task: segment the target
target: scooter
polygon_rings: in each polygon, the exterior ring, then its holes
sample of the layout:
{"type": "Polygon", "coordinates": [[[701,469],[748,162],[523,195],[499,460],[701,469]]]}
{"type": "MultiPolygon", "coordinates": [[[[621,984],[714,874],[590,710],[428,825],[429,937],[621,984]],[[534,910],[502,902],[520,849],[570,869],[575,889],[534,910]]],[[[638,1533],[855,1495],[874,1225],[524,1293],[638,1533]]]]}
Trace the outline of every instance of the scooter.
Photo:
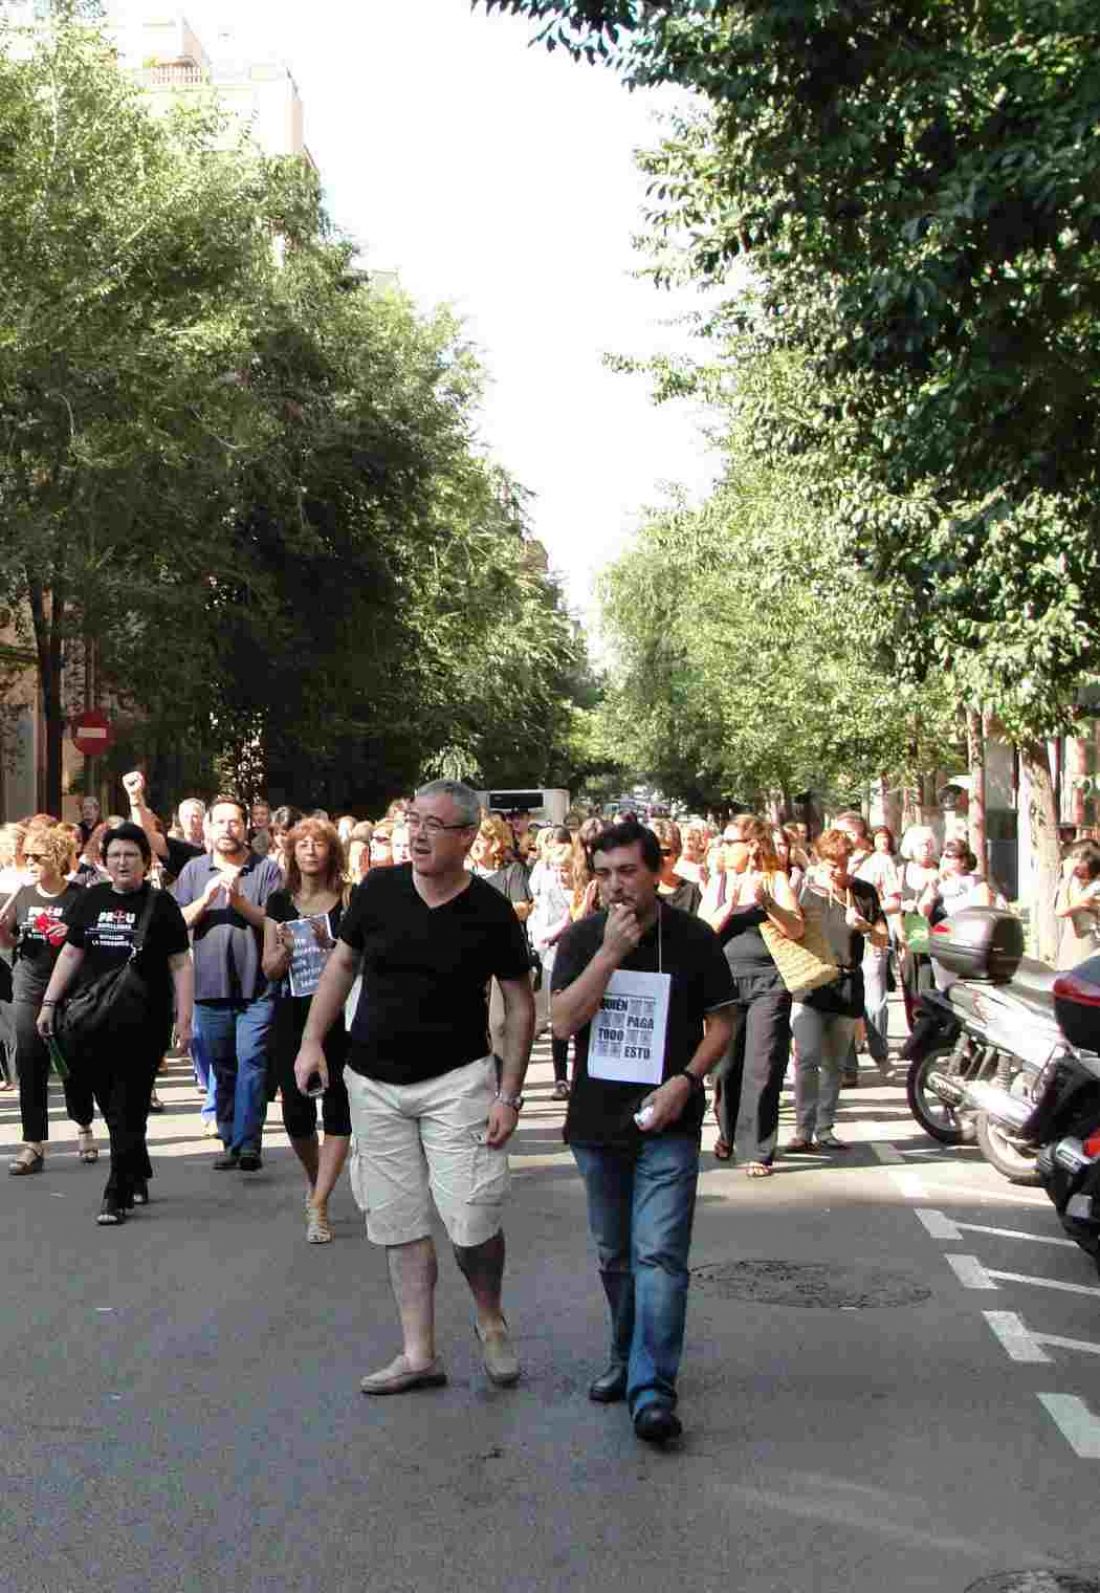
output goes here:
{"type": "Polygon", "coordinates": [[[994,908],[967,908],[931,928],[929,953],[952,979],[948,988],[921,995],[914,1030],[902,1054],[909,1063],[907,1097],[913,1115],[929,1135],[944,1145],[977,1142],[987,1160],[1012,1183],[1038,1184],[1035,1146],[1019,1132],[1032,1114],[1034,1086],[1049,1061],[1065,1045],[1055,1017],[1053,988],[1057,975],[1043,964],[1023,957],[1023,927],[1013,914],[994,908]]]}

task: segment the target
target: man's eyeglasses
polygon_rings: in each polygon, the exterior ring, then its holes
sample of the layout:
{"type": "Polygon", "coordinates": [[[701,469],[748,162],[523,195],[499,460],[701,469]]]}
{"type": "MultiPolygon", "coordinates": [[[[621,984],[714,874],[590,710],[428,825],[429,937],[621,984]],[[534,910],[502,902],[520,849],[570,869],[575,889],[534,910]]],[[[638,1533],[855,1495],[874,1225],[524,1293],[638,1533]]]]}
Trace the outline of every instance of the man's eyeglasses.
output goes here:
{"type": "Polygon", "coordinates": [[[435,836],[448,831],[456,831],[474,829],[476,825],[465,823],[447,824],[434,817],[423,818],[419,815],[414,813],[407,813],[405,820],[407,827],[410,832],[422,831],[429,836],[435,836]]]}

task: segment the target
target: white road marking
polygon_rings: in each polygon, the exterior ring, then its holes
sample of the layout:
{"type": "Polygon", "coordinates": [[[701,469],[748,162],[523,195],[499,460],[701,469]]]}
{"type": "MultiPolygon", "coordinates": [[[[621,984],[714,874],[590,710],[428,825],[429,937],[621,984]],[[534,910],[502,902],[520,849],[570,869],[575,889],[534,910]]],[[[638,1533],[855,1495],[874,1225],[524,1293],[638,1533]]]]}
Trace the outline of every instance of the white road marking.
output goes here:
{"type": "Polygon", "coordinates": [[[942,1183],[938,1186],[941,1191],[956,1195],[973,1196],[984,1202],[992,1201],[996,1203],[1007,1202],[1022,1203],[1040,1210],[1049,1210],[1048,1199],[1043,1195],[1030,1196],[1006,1187],[991,1188],[950,1182],[947,1186],[942,1183]]]}
{"type": "Polygon", "coordinates": [[[1100,1417],[1093,1414],[1083,1400],[1075,1396],[1042,1393],[1037,1396],[1079,1458],[1090,1459],[1100,1459],[1100,1417]]]}
{"type": "Polygon", "coordinates": [[[1077,1248],[1074,1241],[1050,1235],[1035,1234],[1022,1230],[1005,1229],[995,1226],[958,1221],[939,1211],[928,1208],[916,1208],[916,1215],[925,1227],[931,1237],[947,1241],[961,1240],[963,1230],[1003,1237],[1026,1240],[1060,1247],[1077,1248]]]}
{"type": "Polygon", "coordinates": [[[1046,1345],[1100,1355],[1100,1344],[1029,1330],[1017,1314],[1008,1312],[988,1312],[982,1312],[992,1330],[1002,1343],[1011,1359],[1023,1362],[1049,1362],[1051,1358],[1040,1347],[1046,1345]]]}
{"type": "Polygon", "coordinates": [[[962,1285],[967,1288],[983,1290],[996,1290],[999,1286],[994,1280],[993,1275],[985,1269],[977,1257],[970,1255],[955,1255],[945,1255],[945,1259],[962,1285]]]}
{"type": "Polygon", "coordinates": [[[938,1210],[919,1207],[915,1209],[915,1214],[932,1238],[948,1241],[956,1241],[962,1238],[960,1225],[938,1210]]]}
{"type": "Polygon", "coordinates": [[[924,1202],[928,1197],[928,1191],[919,1174],[911,1171],[891,1171],[891,1178],[898,1190],[904,1197],[924,1202]]]}
{"type": "Polygon", "coordinates": [[[982,1314],[1012,1361],[1026,1363],[1049,1363],[1051,1359],[1040,1346],[1037,1336],[1031,1333],[1017,1314],[1009,1312],[993,1312],[987,1311],[982,1314]]]}
{"type": "MultiPolygon", "coordinates": [[[[1026,1283],[1063,1292],[1068,1292],[1093,1296],[1100,1296],[1100,1288],[1053,1279],[1042,1278],[989,1268],[989,1277],[1006,1281],[1026,1283]]],[[[968,1258],[949,1258],[947,1260],[968,1258]]]]}
{"type": "Polygon", "coordinates": [[[872,1141],[871,1146],[872,1150],[879,1162],[888,1165],[904,1165],[904,1159],[900,1152],[890,1143],[877,1141],[872,1141]]]}

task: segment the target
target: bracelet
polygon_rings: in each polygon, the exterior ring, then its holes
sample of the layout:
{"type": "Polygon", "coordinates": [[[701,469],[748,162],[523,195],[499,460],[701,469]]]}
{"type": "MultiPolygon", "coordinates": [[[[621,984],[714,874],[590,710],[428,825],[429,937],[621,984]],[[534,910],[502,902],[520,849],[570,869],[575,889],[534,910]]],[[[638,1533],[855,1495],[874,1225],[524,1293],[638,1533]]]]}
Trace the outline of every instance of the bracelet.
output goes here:
{"type": "Polygon", "coordinates": [[[54,1000],[43,999],[40,1003],[40,1007],[47,1008],[45,1007],[51,1008],[56,1007],[58,1001],[54,1000]]]}

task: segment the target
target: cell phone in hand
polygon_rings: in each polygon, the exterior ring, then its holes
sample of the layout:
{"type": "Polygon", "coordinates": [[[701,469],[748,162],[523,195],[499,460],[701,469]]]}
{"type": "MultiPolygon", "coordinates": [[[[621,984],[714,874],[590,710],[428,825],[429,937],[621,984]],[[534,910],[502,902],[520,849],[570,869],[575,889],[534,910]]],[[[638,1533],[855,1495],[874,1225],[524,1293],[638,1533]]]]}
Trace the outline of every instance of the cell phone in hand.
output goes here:
{"type": "Polygon", "coordinates": [[[315,1071],[308,1077],[304,1093],[308,1098],[315,1099],[320,1098],[325,1092],[325,1086],[319,1073],[315,1071]]]}

